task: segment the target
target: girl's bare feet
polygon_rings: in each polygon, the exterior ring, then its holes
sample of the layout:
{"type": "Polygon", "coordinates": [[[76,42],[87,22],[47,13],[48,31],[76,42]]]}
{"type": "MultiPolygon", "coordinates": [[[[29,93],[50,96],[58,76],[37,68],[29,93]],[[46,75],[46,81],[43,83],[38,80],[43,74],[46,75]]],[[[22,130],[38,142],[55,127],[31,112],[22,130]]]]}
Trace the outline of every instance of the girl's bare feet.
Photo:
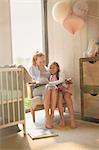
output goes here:
{"type": "Polygon", "coordinates": [[[60,121],[60,127],[64,128],[65,127],[66,127],[65,119],[63,117],[60,121]]]}
{"type": "Polygon", "coordinates": [[[71,121],[71,125],[70,125],[73,130],[74,128],[75,130],[76,126],[74,121],[71,121]]]}
{"type": "Polygon", "coordinates": [[[49,115],[46,119],[46,122],[45,127],[49,129],[53,128],[52,127],[52,123],[51,118],[49,115]]]}

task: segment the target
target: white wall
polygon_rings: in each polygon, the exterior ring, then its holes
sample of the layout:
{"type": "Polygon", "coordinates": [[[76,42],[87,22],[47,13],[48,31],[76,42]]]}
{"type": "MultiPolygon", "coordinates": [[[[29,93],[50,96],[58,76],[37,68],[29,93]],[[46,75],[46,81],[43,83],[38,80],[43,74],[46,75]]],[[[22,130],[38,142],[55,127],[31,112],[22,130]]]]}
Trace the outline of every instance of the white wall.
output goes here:
{"type": "Polygon", "coordinates": [[[88,20],[88,37],[89,41],[91,39],[99,39],[99,0],[88,0],[89,7],[88,20]]]}
{"type": "MultiPolygon", "coordinates": [[[[72,77],[73,81],[73,94],[74,108],[76,112],[80,112],[81,110],[81,101],[80,94],[79,69],[79,58],[82,57],[83,57],[83,51],[87,49],[88,41],[88,39],[93,38],[97,38],[97,37],[99,34],[99,18],[88,16],[88,19],[85,24],[82,30],[73,35],[64,29],[58,23],[53,20],[52,13],[52,9],[53,5],[59,0],[48,0],[48,27],[49,33],[48,31],[49,37],[49,57],[50,61],[54,61],[52,60],[58,61],[61,66],[65,71],[67,76],[72,77]]],[[[89,9],[89,15],[95,15],[95,16],[99,15],[99,0],[90,0],[88,1],[89,9]],[[92,10],[90,9],[94,7],[94,9],[92,10]]]]}
{"type": "Polygon", "coordinates": [[[0,0],[0,66],[8,64],[11,64],[12,60],[11,51],[11,37],[10,32],[11,34],[10,29],[10,22],[9,7],[9,2],[11,1],[7,0],[0,0]]]}
{"type": "MultiPolygon", "coordinates": [[[[51,61],[55,60],[59,62],[61,66],[65,71],[67,76],[72,77],[73,81],[73,98],[75,110],[76,112],[80,112],[81,108],[80,106],[81,104],[79,82],[79,58],[83,56],[83,51],[87,49],[88,41],[91,39],[95,39],[99,38],[99,0],[88,0],[89,9],[88,18],[88,19],[83,29],[79,32],[74,35],[70,34],[57,23],[53,20],[52,15],[52,7],[55,2],[59,0],[48,0],[48,27],[49,33],[48,31],[49,37],[49,57],[50,61],[51,61]]],[[[9,0],[0,0],[0,65],[11,64],[12,60],[11,43],[10,24],[9,5],[9,0]]]]}

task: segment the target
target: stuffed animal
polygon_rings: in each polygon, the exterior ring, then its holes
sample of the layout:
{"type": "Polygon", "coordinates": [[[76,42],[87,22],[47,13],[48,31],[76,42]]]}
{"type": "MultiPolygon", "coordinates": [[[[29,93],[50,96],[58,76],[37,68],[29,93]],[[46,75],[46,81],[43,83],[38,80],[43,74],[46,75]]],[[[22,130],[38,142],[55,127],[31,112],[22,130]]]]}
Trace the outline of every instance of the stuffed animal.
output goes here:
{"type": "Polygon", "coordinates": [[[88,57],[92,57],[96,56],[97,51],[98,53],[99,47],[99,46],[95,40],[90,40],[88,46],[88,48],[86,52],[86,56],[88,57]]]}

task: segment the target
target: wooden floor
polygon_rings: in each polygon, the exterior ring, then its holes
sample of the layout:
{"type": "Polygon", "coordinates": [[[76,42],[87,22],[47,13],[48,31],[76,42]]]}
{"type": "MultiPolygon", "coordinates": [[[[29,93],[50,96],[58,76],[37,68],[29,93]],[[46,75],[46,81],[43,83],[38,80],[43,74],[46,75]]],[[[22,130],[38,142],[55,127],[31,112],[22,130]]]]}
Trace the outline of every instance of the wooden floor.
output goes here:
{"type": "MultiPolygon", "coordinates": [[[[22,131],[21,131],[17,133],[12,133],[8,135],[1,137],[0,142],[0,150],[57,150],[63,149],[61,150],[99,150],[99,124],[96,124],[83,121],[76,119],[77,128],[75,129],[71,129],[69,125],[69,119],[68,115],[65,114],[65,117],[67,124],[66,128],[62,129],[59,128],[59,116],[57,112],[56,112],[55,116],[54,125],[54,130],[60,135],[56,137],[44,138],[45,139],[32,140],[27,134],[24,138],[23,133],[22,131]]],[[[36,126],[44,127],[45,118],[44,113],[44,111],[38,111],[36,114],[36,126]]],[[[28,113],[26,115],[26,124],[27,130],[32,126],[33,126],[31,115],[32,114],[28,113]]]]}

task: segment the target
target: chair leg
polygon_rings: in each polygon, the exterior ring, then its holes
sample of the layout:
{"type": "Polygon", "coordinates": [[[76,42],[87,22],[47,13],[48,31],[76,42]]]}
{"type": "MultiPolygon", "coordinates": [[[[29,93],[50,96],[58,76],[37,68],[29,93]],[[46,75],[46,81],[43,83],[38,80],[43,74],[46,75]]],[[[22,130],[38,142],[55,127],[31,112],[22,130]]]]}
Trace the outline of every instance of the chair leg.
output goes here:
{"type": "Polygon", "coordinates": [[[26,126],[24,121],[23,126],[23,131],[25,137],[26,134],[26,126]]]}
{"type": "Polygon", "coordinates": [[[63,106],[63,112],[67,111],[66,110],[66,106],[63,106]]]}
{"type": "Polygon", "coordinates": [[[66,112],[66,105],[67,104],[63,103],[63,112],[66,112]]]}
{"type": "Polygon", "coordinates": [[[32,116],[33,122],[35,122],[35,109],[34,111],[32,107],[31,110],[30,109],[32,116]]]}

